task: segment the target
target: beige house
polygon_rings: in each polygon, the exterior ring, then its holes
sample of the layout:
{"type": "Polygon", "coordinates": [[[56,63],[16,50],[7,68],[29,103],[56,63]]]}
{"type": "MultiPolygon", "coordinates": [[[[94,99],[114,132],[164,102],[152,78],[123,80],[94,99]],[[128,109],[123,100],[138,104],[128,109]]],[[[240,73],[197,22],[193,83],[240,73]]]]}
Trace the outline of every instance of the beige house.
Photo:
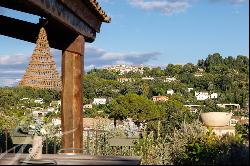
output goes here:
{"type": "Polygon", "coordinates": [[[117,78],[117,81],[122,82],[120,83],[127,82],[133,82],[135,80],[131,78],[117,78]]]}
{"type": "Polygon", "coordinates": [[[168,101],[169,98],[166,96],[153,96],[153,98],[152,98],[154,102],[164,102],[168,101]]]}
{"type": "Polygon", "coordinates": [[[105,118],[83,118],[83,129],[87,130],[92,129],[98,129],[98,127],[103,126],[104,128],[113,124],[113,120],[105,118]]]}

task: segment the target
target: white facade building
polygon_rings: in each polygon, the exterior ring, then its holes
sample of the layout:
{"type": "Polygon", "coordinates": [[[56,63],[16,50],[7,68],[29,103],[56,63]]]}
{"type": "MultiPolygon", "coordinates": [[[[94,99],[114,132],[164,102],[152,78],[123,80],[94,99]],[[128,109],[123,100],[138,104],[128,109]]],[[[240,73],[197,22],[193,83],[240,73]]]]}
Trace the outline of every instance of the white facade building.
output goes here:
{"type": "Polygon", "coordinates": [[[42,98],[40,98],[35,100],[34,101],[34,102],[39,104],[43,104],[44,102],[42,98]]]}
{"type": "Polygon", "coordinates": [[[138,72],[142,74],[143,74],[143,65],[138,66],[134,66],[130,65],[120,64],[121,65],[108,66],[103,69],[106,69],[110,71],[120,72],[120,74],[124,74],[130,72],[138,72]]]}
{"type": "Polygon", "coordinates": [[[168,91],[167,89],[167,94],[172,95],[174,94],[174,90],[173,89],[169,89],[168,91]]]}
{"type": "Polygon", "coordinates": [[[52,124],[56,126],[60,126],[61,124],[61,119],[57,118],[53,118],[52,120],[52,124]]]}
{"type": "Polygon", "coordinates": [[[60,107],[61,105],[61,100],[56,100],[58,101],[53,101],[50,103],[50,107],[57,106],[55,107],[60,107]]]}
{"type": "Polygon", "coordinates": [[[83,105],[83,109],[84,108],[92,109],[92,104],[87,104],[83,105]]]}
{"type": "Polygon", "coordinates": [[[195,96],[197,100],[201,100],[199,101],[205,100],[210,98],[210,94],[209,96],[208,92],[195,92],[195,96]]]}
{"type": "Polygon", "coordinates": [[[48,112],[55,112],[55,108],[53,107],[48,107],[47,111],[48,109],[48,112]]]}
{"type": "Polygon", "coordinates": [[[35,117],[44,116],[48,114],[48,111],[46,110],[34,110],[33,112],[32,110],[32,115],[35,117]]]}
{"type": "Polygon", "coordinates": [[[211,99],[217,99],[218,97],[218,93],[212,93],[210,96],[211,99]]]}
{"type": "Polygon", "coordinates": [[[20,99],[21,101],[26,100],[30,100],[30,98],[24,98],[20,99]]]}
{"type": "Polygon", "coordinates": [[[190,92],[194,90],[194,88],[188,88],[188,92],[190,92]]]}
{"type": "Polygon", "coordinates": [[[164,81],[165,82],[170,82],[168,83],[176,81],[176,78],[174,77],[167,77],[169,78],[165,78],[164,81]]]}
{"type": "Polygon", "coordinates": [[[94,98],[94,100],[92,104],[97,105],[101,105],[99,104],[103,105],[106,104],[107,100],[104,98],[94,98]]]}
{"type": "Polygon", "coordinates": [[[154,80],[154,78],[152,77],[142,77],[142,80],[154,80]]]}
{"type": "Polygon", "coordinates": [[[122,82],[120,83],[127,82],[131,82],[135,81],[135,79],[129,78],[117,78],[117,81],[122,82]]]}

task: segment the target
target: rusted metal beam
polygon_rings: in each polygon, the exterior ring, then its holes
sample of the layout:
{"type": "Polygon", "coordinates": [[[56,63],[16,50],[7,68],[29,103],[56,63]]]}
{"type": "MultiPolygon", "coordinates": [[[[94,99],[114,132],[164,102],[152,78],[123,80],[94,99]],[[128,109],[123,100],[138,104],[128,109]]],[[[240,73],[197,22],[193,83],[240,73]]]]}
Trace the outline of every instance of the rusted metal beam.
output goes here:
{"type": "MultiPolygon", "coordinates": [[[[62,130],[63,134],[62,141],[62,145],[63,149],[72,148],[83,148],[83,142],[82,138],[83,134],[82,115],[82,87],[83,67],[83,63],[84,41],[84,37],[79,35],[71,44],[67,49],[63,50],[62,65],[62,118],[61,116],[62,122],[62,130]]],[[[79,153],[82,151],[76,150],[67,150],[63,153],[79,153]]]]}
{"type": "MultiPolygon", "coordinates": [[[[86,15],[86,20],[81,19],[80,17],[73,12],[71,11],[75,10],[65,6],[60,0],[6,0],[1,0],[0,2],[0,6],[32,14],[45,17],[46,19],[51,20],[58,23],[56,27],[64,27],[65,29],[69,29],[74,32],[78,33],[78,35],[82,35],[86,38],[88,38],[94,40],[96,35],[96,30],[100,29],[101,24],[97,17],[94,20],[94,17],[90,17],[89,15],[86,15]],[[96,22],[95,26],[94,22],[96,22]]],[[[89,12],[87,10],[86,14],[89,12]]],[[[71,3],[71,0],[70,2],[67,3],[71,3]]]]}

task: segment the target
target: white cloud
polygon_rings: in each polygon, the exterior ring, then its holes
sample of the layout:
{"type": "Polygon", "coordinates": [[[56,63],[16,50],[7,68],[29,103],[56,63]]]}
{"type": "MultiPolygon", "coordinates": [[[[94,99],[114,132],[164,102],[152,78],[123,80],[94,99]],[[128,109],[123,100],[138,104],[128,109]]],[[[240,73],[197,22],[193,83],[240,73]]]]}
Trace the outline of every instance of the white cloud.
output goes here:
{"type": "Polygon", "coordinates": [[[0,7],[0,14],[4,14],[4,10],[3,7],[0,7]]]}
{"type": "Polygon", "coordinates": [[[4,79],[0,79],[0,87],[3,86],[9,86],[9,87],[17,85],[17,84],[20,80],[21,79],[10,78],[6,78],[4,79]]]}
{"type": "Polygon", "coordinates": [[[152,10],[156,10],[160,11],[166,15],[170,15],[176,13],[182,12],[186,10],[187,8],[191,6],[191,1],[193,0],[128,0],[130,4],[134,6],[147,11],[152,10]]]}
{"type": "Polygon", "coordinates": [[[239,5],[249,2],[248,0],[208,0],[211,2],[223,2],[232,4],[237,5],[239,5]]]}
{"type": "Polygon", "coordinates": [[[6,64],[10,65],[11,64],[22,64],[26,61],[27,61],[29,57],[27,56],[22,55],[24,54],[19,54],[18,55],[10,56],[8,55],[4,56],[0,56],[0,65],[4,65],[6,64]]]}
{"type": "MultiPolygon", "coordinates": [[[[191,7],[194,2],[200,1],[200,2],[204,0],[127,0],[129,3],[131,5],[146,11],[159,11],[165,14],[166,15],[171,15],[177,13],[183,12],[189,8],[190,7],[191,7]]],[[[221,2],[229,3],[235,5],[240,5],[250,2],[247,0],[207,0],[214,3],[221,2]]]]}
{"type": "MultiPolygon", "coordinates": [[[[88,44],[86,45],[85,58],[85,66],[100,67],[107,66],[105,65],[120,64],[144,64],[149,61],[152,60],[156,59],[159,54],[160,56],[160,53],[158,52],[134,52],[136,51],[128,52],[110,52],[103,49],[98,48],[88,44]]],[[[84,68],[87,69],[86,67],[84,68]]]]}

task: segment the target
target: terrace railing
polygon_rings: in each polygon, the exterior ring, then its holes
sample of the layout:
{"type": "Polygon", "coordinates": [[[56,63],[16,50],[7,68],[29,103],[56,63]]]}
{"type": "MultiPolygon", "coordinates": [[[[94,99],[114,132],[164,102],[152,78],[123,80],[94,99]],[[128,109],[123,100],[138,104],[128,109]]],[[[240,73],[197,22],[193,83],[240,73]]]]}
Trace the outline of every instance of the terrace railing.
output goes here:
{"type": "MultiPolygon", "coordinates": [[[[82,153],[85,155],[96,155],[103,156],[110,155],[117,156],[115,155],[124,156],[131,156],[135,155],[134,152],[135,144],[138,140],[138,138],[116,137],[112,136],[109,131],[103,130],[94,130],[92,129],[88,130],[84,129],[83,132],[83,146],[82,153]]],[[[32,135],[26,134],[21,134],[15,133],[11,130],[4,130],[0,132],[0,153],[28,153],[28,149],[32,147],[32,135]]],[[[43,154],[56,154],[60,152],[61,146],[61,137],[57,135],[58,136],[45,135],[43,138],[43,154]]]]}

